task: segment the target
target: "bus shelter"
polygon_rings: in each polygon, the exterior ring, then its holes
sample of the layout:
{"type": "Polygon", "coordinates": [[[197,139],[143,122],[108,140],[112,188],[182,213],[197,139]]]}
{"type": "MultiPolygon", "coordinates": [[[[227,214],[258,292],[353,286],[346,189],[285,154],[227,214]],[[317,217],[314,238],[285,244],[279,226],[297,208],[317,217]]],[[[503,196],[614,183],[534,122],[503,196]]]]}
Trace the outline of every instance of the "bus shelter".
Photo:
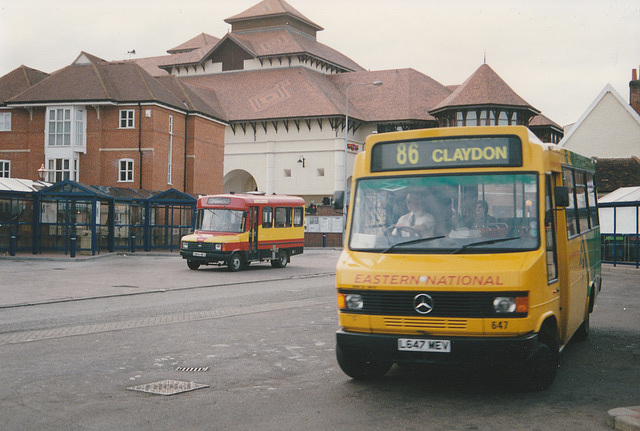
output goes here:
{"type": "Polygon", "coordinates": [[[599,211],[603,262],[617,264],[632,264],[640,268],[640,228],[639,218],[640,210],[640,187],[622,187],[598,200],[599,211]]]}
{"type": "Polygon", "coordinates": [[[179,248],[179,243],[181,236],[192,231],[194,226],[196,205],[197,201],[195,197],[172,189],[160,192],[138,189],[98,186],[91,186],[65,180],[37,192],[35,197],[34,214],[35,233],[33,243],[33,253],[37,254],[46,251],[63,252],[75,256],[76,252],[95,255],[103,251],[111,252],[122,250],[135,252],[136,250],[169,249],[179,248]]]}
{"type": "Polygon", "coordinates": [[[77,183],[70,180],[65,180],[39,191],[36,195],[38,213],[36,235],[34,242],[34,254],[40,253],[44,251],[62,251],[75,257],[75,252],[82,252],[94,254],[100,252],[100,245],[103,241],[100,237],[109,235],[109,209],[113,204],[113,198],[107,194],[94,187],[77,183]]]}
{"type": "Polygon", "coordinates": [[[24,179],[6,178],[0,178],[0,252],[8,253],[13,256],[18,251],[30,251],[34,242],[34,202],[36,193],[40,190],[49,186],[49,183],[24,179]]]}
{"type": "Polygon", "coordinates": [[[169,189],[152,197],[147,200],[148,210],[148,235],[146,236],[145,251],[161,248],[170,250],[179,249],[181,237],[187,234],[192,233],[195,226],[195,220],[197,197],[173,189],[169,189]]]}

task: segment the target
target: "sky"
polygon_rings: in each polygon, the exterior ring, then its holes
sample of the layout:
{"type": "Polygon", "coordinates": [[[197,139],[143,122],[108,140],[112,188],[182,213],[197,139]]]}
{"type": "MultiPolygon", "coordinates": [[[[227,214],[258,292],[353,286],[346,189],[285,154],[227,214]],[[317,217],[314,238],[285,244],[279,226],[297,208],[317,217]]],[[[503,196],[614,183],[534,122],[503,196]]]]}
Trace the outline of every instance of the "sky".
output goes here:
{"type": "MultiPolygon", "coordinates": [[[[640,0],[285,0],[309,19],[325,29],[318,33],[318,41],[346,55],[367,70],[411,68],[427,75],[444,85],[461,84],[485,62],[523,99],[561,126],[576,122],[609,83],[628,104],[632,69],[640,69],[640,0]]],[[[222,38],[232,27],[223,20],[247,10],[261,0],[19,0],[0,0],[0,77],[23,65],[49,73],[71,64],[83,50],[107,61],[165,55],[166,51],[202,33],[222,38]]]]}

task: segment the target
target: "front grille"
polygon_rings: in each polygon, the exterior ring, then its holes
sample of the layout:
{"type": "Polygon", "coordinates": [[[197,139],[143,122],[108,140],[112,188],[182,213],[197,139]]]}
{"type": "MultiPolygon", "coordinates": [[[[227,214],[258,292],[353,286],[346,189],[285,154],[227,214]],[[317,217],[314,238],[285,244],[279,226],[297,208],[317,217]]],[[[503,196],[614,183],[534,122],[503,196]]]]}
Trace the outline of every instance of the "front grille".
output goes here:
{"type": "MultiPolygon", "coordinates": [[[[420,317],[421,321],[427,318],[479,318],[496,317],[493,307],[493,299],[497,296],[526,296],[525,292],[457,292],[403,291],[377,291],[355,290],[340,290],[341,293],[350,293],[362,295],[364,306],[362,310],[347,310],[350,313],[391,316],[411,316],[420,317]],[[414,299],[417,295],[423,293],[430,295],[433,300],[433,309],[427,316],[417,312],[414,307],[414,299]]],[[[525,317],[526,313],[511,314],[509,317],[525,317]]]]}
{"type": "Polygon", "coordinates": [[[215,244],[213,243],[197,242],[185,242],[187,241],[183,242],[184,250],[196,251],[207,252],[213,252],[214,250],[215,244]]]}
{"type": "Polygon", "coordinates": [[[442,329],[455,330],[467,330],[467,319],[428,318],[394,317],[385,317],[384,321],[386,328],[401,329],[426,330],[442,329]]]}

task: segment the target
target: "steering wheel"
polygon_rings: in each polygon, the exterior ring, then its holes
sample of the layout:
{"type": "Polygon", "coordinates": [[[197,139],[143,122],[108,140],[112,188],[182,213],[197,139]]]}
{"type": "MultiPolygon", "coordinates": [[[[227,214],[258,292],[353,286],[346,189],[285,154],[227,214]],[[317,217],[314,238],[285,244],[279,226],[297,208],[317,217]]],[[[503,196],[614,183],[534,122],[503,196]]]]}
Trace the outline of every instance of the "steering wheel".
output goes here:
{"type": "Polygon", "coordinates": [[[398,237],[403,236],[401,233],[406,232],[409,238],[420,238],[421,236],[415,228],[407,226],[399,226],[397,227],[393,225],[386,228],[386,230],[390,236],[398,237]],[[393,233],[394,229],[396,231],[395,236],[393,233]]]}

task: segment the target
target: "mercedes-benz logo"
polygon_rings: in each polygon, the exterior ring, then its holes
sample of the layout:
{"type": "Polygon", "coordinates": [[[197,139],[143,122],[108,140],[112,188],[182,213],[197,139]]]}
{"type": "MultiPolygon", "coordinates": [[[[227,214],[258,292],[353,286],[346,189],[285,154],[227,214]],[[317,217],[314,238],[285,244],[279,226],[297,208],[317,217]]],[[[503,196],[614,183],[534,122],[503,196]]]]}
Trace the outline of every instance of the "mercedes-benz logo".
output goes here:
{"type": "Polygon", "coordinates": [[[420,314],[426,314],[430,313],[433,309],[433,299],[429,294],[422,293],[415,296],[413,301],[414,309],[420,314]]]}

